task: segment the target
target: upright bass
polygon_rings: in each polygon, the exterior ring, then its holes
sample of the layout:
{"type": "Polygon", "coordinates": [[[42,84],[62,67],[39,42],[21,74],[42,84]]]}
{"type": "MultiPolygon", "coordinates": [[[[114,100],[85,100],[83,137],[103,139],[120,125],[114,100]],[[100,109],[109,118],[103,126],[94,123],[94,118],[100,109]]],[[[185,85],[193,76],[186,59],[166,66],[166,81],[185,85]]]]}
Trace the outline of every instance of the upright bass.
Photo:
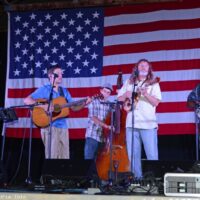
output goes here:
{"type": "MultiPolygon", "coordinates": [[[[98,175],[100,179],[105,180],[109,180],[110,178],[114,178],[116,182],[118,173],[120,173],[129,172],[130,168],[130,164],[129,161],[126,147],[125,126],[126,117],[127,113],[124,110],[120,104],[116,104],[114,113],[114,117],[111,116],[112,112],[108,114],[108,115],[105,121],[106,124],[110,124],[112,120],[114,127],[114,131],[110,131],[108,135],[106,131],[103,131],[103,134],[107,141],[104,147],[98,152],[96,162],[96,166],[98,175]],[[110,119],[112,118],[113,120],[110,119]]],[[[120,71],[117,80],[117,89],[120,89],[122,85],[122,74],[120,71]]]]}

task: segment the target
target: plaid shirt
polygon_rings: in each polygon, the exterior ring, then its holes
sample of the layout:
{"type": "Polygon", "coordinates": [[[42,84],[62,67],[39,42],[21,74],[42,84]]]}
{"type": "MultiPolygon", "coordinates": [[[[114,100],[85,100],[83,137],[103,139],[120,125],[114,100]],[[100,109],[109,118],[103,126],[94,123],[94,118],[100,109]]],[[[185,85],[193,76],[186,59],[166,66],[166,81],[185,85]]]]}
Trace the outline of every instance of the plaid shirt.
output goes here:
{"type": "Polygon", "coordinates": [[[102,127],[99,125],[95,124],[93,120],[92,119],[94,116],[98,118],[99,120],[104,121],[106,118],[110,110],[110,106],[106,104],[101,104],[101,102],[105,102],[104,100],[100,100],[98,97],[97,99],[95,99],[89,104],[88,109],[88,115],[89,119],[88,122],[88,126],[86,130],[86,138],[89,137],[94,139],[98,141],[99,142],[104,142],[104,138],[102,132],[102,127]]]}

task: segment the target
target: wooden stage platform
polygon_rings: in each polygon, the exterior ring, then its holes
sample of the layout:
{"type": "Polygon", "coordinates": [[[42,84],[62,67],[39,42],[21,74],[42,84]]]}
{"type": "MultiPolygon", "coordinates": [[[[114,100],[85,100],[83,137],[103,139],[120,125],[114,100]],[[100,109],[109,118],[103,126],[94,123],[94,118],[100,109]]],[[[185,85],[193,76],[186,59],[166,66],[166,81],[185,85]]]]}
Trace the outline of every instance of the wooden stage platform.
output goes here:
{"type": "Polygon", "coordinates": [[[40,188],[37,188],[37,192],[35,189],[31,190],[30,188],[22,187],[21,188],[17,188],[13,189],[9,188],[0,188],[0,200],[134,200],[189,200],[196,199],[200,200],[200,196],[195,198],[196,197],[190,197],[184,196],[180,197],[176,196],[165,196],[164,194],[156,193],[158,192],[152,193],[140,192],[128,192],[124,193],[117,190],[116,189],[114,193],[106,192],[108,193],[103,193],[99,188],[95,188],[79,189],[80,188],[72,189],[66,189],[62,188],[62,189],[57,188],[49,190],[45,190],[40,188]]]}
{"type": "Polygon", "coordinates": [[[132,199],[137,200],[185,200],[200,199],[200,196],[199,198],[187,197],[167,197],[163,195],[158,195],[160,196],[154,195],[128,195],[106,195],[82,194],[56,194],[40,193],[12,192],[0,192],[0,200],[134,200],[132,199]]]}

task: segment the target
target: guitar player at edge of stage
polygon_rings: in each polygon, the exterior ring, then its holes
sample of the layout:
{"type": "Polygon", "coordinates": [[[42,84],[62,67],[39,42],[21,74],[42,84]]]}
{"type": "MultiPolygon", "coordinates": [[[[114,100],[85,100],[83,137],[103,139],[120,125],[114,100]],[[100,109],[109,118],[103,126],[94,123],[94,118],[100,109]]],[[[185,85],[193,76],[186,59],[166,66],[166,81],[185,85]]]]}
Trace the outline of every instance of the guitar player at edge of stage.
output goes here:
{"type": "MultiPolygon", "coordinates": [[[[45,148],[45,158],[52,159],[70,159],[69,136],[68,128],[67,126],[66,117],[60,117],[53,120],[51,126],[49,125],[46,127],[41,127],[40,131],[42,140],[45,148]],[[51,145],[49,145],[49,140],[51,141],[51,145]],[[51,133],[51,137],[49,136],[51,133]]],[[[37,89],[27,97],[23,100],[26,105],[33,105],[37,103],[39,99],[46,99],[47,103],[42,105],[38,105],[45,111],[54,112],[54,104],[55,103],[51,103],[49,107],[48,101],[50,99],[50,94],[52,94],[52,102],[56,99],[60,97],[64,99],[69,103],[73,102],[73,100],[68,89],[61,86],[62,80],[62,70],[60,66],[56,65],[55,66],[51,66],[47,73],[49,79],[49,83],[42,86],[37,89]]],[[[89,97],[84,101],[76,105],[74,105],[70,108],[74,111],[77,111],[81,109],[91,101],[89,97]]],[[[39,118],[41,116],[35,116],[39,118]]]]}

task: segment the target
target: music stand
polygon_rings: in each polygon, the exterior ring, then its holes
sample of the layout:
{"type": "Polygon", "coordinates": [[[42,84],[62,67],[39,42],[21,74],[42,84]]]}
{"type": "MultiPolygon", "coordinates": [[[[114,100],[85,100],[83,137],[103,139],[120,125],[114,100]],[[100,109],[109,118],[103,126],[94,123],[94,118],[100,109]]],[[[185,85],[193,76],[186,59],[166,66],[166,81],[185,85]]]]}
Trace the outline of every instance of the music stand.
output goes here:
{"type": "MultiPolygon", "coordinates": [[[[31,158],[32,154],[31,156],[32,144],[32,137],[33,127],[32,116],[32,112],[30,112],[31,114],[30,121],[30,125],[29,140],[29,145],[28,160],[28,170],[27,177],[25,181],[25,183],[29,185],[32,184],[32,180],[30,175],[31,167],[31,158]]],[[[35,104],[27,105],[21,105],[10,107],[11,108],[28,108],[32,111],[34,107],[40,105],[40,103],[36,102],[35,104]]]]}
{"type": "MultiPolygon", "coordinates": [[[[25,183],[29,185],[32,184],[32,180],[30,175],[31,165],[31,158],[32,154],[31,156],[32,144],[32,133],[33,129],[32,131],[33,127],[32,116],[32,112],[30,112],[31,114],[30,126],[29,139],[29,145],[28,160],[28,172],[27,177],[25,181],[25,183]]],[[[12,110],[14,108],[28,108],[32,110],[33,110],[34,107],[40,105],[40,103],[36,102],[35,104],[27,105],[20,105],[11,107],[7,110],[12,110]]],[[[9,113],[11,114],[10,111],[9,113]]]]}
{"type": "Polygon", "coordinates": [[[4,124],[3,129],[2,135],[3,135],[2,145],[1,152],[1,161],[3,161],[4,154],[5,138],[5,128],[6,130],[5,123],[6,123],[18,120],[18,118],[14,109],[10,108],[0,108],[0,120],[3,121],[4,124]]]}
{"type": "Polygon", "coordinates": [[[0,160],[1,165],[0,167],[3,174],[3,183],[5,187],[7,185],[6,181],[7,183],[7,173],[4,167],[3,161],[4,157],[5,138],[6,123],[11,122],[17,120],[18,120],[18,118],[16,114],[14,109],[8,108],[0,108],[0,121],[3,121],[3,129],[2,133],[3,139],[2,139],[1,156],[1,162],[0,160]]]}
{"type": "Polygon", "coordinates": [[[14,109],[10,108],[0,108],[0,120],[4,121],[5,122],[9,122],[13,121],[18,120],[18,118],[14,109]]]}

